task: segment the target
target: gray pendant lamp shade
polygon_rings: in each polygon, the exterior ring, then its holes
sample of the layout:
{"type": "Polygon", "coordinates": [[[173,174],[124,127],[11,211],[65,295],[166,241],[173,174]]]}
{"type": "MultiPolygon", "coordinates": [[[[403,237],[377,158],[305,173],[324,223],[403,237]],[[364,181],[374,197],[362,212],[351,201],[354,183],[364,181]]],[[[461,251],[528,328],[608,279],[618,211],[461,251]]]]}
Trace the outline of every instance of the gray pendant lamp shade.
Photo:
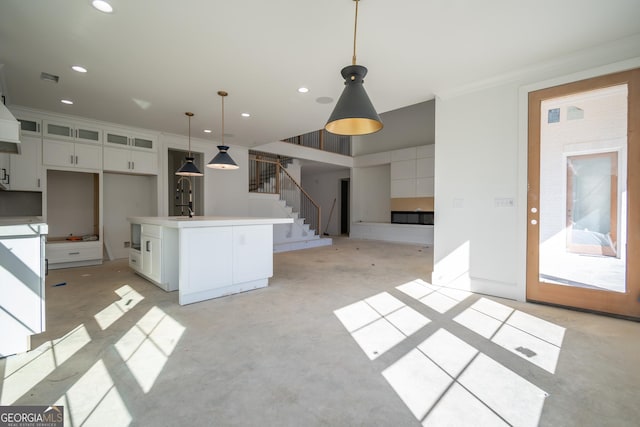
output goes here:
{"type": "Polygon", "coordinates": [[[382,129],[383,125],[364,88],[364,78],[368,71],[366,67],[360,65],[356,65],[356,41],[358,10],[358,4],[360,0],[352,0],[356,2],[355,11],[355,17],[353,51],[352,64],[343,68],[340,72],[345,80],[345,87],[328,121],[325,126],[326,130],[334,134],[355,136],[360,135],[364,135],[376,132],[382,129]]]}
{"type": "Polygon", "coordinates": [[[365,76],[367,72],[367,68],[360,65],[351,65],[343,68],[341,73],[345,81],[345,87],[325,127],[326,130],[332,133],[342,135],[363,135],[373,133],[379,131],[383,126],[380,118],[372,104],[363,86],[365,76]]]}
{"type": "Polygon", "coordinates": [[[189,128],[188,139],[189,137],[188,147],[189,151],[187,156],[185,158],[185,162],[175,173],[175,175],[184,176],[202,176],[204,175],[197,167],[194,162],[194,158],[191,154],[190,135],[190,126],[191,118],[194,114],[190,112],[186,112],[185,114],[189,119],[189,128]]]}
{"type": "Polygon", "coordinates": [[[230,170],[238,169],[239,167],[231,157],[228,153],[229,147],[224,144],[224,98],[229,94],[224,91],[218,91],[218,95],[221,96],[222,102],[222,133],[221,138],[222,144],[217,146],[219,152],[207,165],[207,167],[215,169],[219,169],[230,170]]]}

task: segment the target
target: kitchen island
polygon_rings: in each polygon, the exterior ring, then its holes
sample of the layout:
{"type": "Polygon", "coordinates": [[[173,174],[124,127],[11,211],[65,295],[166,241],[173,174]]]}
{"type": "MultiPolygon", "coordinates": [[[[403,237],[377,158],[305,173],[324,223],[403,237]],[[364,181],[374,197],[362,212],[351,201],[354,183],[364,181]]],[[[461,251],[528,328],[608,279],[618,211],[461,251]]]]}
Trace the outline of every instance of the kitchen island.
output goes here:
{"type": "Polygon", "coordinates": [[[178,291],[180,305],[187,304],[265,287],[273,273],[273,225],[293,222],[293,218],[213,217],[131,217],[131,246],[129,264],[137,273],[167,291],[178,291]]]}

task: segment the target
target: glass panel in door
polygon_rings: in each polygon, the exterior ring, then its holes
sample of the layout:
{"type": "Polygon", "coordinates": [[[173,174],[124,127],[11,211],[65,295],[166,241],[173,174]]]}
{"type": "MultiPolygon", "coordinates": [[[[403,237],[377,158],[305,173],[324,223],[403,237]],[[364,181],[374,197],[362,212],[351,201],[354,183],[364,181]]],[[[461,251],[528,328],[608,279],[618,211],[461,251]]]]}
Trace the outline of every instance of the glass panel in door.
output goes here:
{"type": "Polygon", "coordinates": [[[636,71],[608,76],[530,93],[528,232],[527,281],[527,299],[532,300],[640,318],[640,287],[637,268],[627,263],[627,258],[638,250],[637,236],[640,223],[632,219],[638,217],[638,183],[630,179],[629,171],[640,168],[640,161],[631,152],[640,152],[639,141],[630,129],[637,124],[630,121],[640,113],[632,98],[637,96],[640,79],[640,72],[636,71]]]}

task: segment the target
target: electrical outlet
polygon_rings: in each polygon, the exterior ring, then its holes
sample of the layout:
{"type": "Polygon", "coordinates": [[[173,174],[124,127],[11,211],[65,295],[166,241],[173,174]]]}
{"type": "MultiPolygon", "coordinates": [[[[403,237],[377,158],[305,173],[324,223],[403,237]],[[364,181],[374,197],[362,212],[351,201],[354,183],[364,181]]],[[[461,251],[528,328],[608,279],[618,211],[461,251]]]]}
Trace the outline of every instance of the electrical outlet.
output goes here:
{"type": "Polygon", "coordinates": [[[131,247],[130,246],[130,242],[129,241],[125,241],[124,243],[124,247],[127,248],[131,247]]]}

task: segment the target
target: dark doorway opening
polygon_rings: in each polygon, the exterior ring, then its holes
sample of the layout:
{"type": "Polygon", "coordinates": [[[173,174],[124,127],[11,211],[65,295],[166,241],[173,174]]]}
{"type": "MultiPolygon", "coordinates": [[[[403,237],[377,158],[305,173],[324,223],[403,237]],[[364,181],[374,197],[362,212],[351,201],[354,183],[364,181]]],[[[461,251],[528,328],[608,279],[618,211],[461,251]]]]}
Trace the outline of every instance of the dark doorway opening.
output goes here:
{"type": "Polygon", "coordinates": [[[350,221],[349,220],[350,216],[349,207],[350,198],[349,195],[350,179],[342,179],[341,182],[341,235],[348,235],[350,231],[349,225],[350,221]]]}

